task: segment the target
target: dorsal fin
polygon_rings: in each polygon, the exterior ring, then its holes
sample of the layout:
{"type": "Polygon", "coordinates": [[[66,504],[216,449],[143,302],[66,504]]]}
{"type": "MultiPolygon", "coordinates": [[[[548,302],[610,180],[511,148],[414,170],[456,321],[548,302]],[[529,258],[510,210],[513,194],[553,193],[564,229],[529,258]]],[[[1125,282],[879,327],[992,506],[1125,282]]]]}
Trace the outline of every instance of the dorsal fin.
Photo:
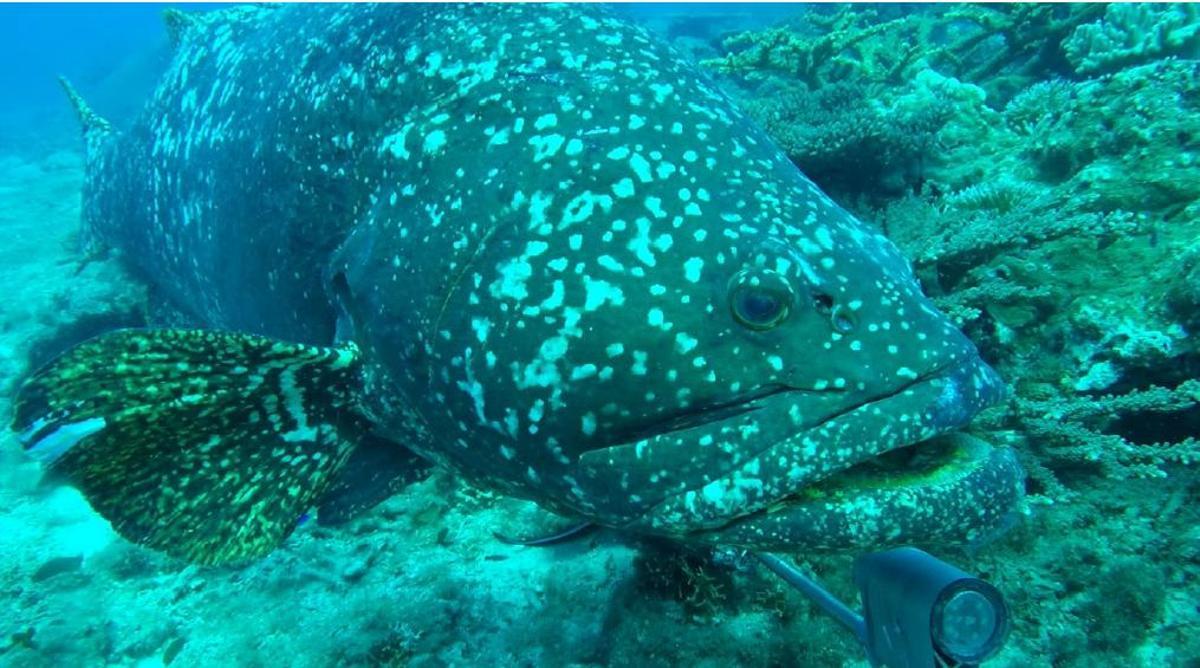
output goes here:
{"type": "Polygon", "coordinates": [[[255,4],[251,5],[237,5],[217,10],[197,12],[188,12],[171,8],[163,11],[163,18],[170,43],[176,49],[189,40],[201,39],[205,32],[223,26],[232,26],[255,22],[266,12],[275,10],[276,6],[268,4],[255,4]]]}
{"type": "Polygon", "coordinates": [[[113,132],[113,127],[107,120],[96,114],[65,77],[60,76],[59,80],[79,118],[82,128],[82,133],[89,146],[102,140],[113,132]]]}
{"type": "Polygon", "coordinates": [[[168,35],[172,47],[178,47],[184,40],[189,32],[197,25],[198,21],[197,17],[193,14],[172,8],[169,8],[163,11],[163,18],[168,35]]]}

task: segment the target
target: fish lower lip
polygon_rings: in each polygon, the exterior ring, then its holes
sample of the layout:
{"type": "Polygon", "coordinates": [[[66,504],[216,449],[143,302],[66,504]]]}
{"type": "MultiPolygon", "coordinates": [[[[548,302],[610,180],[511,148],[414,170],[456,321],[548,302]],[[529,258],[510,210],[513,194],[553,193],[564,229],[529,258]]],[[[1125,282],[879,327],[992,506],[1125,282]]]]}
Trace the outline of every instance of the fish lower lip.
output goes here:
{"type": "Polygon", "coordinates": [[[822,550],[865,549],[917,541],[933,544],[957,544],[987,540],[1003,531],[1022,495],[1024,472],[1011,448],[996,448],[960,432],[951,432],[906,447],[916,450],[911,461],[898,468],[876,466],[870,459],[785,497],[759,511],[734,519],[720,528],[695,533],[696,539],[723,544],[748,544],[760,549],[804,548],[822,550]],[[875,513],[867,518],[861,514],[865,507],[875,513]]]}

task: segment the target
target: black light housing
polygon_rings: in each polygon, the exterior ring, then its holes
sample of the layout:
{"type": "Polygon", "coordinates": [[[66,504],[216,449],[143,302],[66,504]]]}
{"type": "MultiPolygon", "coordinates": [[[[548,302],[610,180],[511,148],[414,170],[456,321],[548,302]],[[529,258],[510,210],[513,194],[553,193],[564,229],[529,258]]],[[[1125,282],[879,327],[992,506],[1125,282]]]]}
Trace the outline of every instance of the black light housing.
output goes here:
{"type": "Polygon", "coordinates": [[[906,547],[861,556],[855,562],[854,579],[861,592],[864,613],[860,616],[834,597],[814,580],[778,557],[768,554],[756,555],[759,561],[805,594],[827,613],[853,632],[863,646],[872,665],[893,668],[930,668],[943,665],[974,666],[995,655],[1006,641],[1011,625],[1009,611],[1001,593],[994,586],[916,548],[906,547]]]}

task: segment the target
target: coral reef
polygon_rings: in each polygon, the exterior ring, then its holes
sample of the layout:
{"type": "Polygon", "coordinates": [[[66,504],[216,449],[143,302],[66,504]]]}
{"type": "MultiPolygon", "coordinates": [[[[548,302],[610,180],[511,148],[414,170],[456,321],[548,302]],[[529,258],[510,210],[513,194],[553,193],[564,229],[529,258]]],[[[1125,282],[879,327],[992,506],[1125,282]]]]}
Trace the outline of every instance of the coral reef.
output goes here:
{"type": "Polygon", "coordinates": [[[1121,480],[1131,476],[1166,478],[1168,464],[1190,464],[1200,461],[1200,438],[1189,435],[1200,432],[1200,380],[1192,379],[1172,388],[1155,387],[1093,398],[1086,397],[1043,399],[1017,398],[1013,419],[1016,427],[1030,435],[1030,443],[1036,447],[1039,464],[1052,469],[1058,466],[1073,467],[1085,463],[1094,464],[1107,479],[1121,480]],[[1194,414],[1189,424],[1156,432],[1140,426],[1160,415],[1172,415],[1179,418],[1190,413],[1194,414]],[[1124,423],[1128,436],[1104,431],[1124,423]],[[1139,435],[1143,438],[1162,438],[1159,442],[1141,443],[1132,440],[1139,435]],[[1179,440],[1171,441],[1172,431],[1179,440]]]}
{"type": "Polygon", "coordinates": [[[887,13],[885,8],[845,5],[828,12],[817,10],[807,12],[787,26],[738,34],[725,40],[726,55],[704,62],[719,72],[753,79],[775,74],[814,90],[833,83],[847,81],[901,85],[922,69],[932,67],[949,76],[986,86],[992,95],[1052,74],[1067,74],[1072,71],[1063,39],[1105,13],[1103,5],[1054,5],[1029,3],[1008,5],[968,4],[928,7],[924,11],[887,13]]]}
{"type": "Polygon", "coordinates": [[[1028,516],[998,545],[962,558],[991,574],[1018,598],[1017,642],[1028,661],[1080,666],[1187,662],[1200,656],[1189,634],[1200,628],[1195,611],[1172,602],[1196,596],[1194,551],[1182,547],[1196,536],[1179,504],[1196,490],[1200,437],[1200,207],[1200,175],[1196,170],[1200,83],[1195,38],[1200,22],[1191,5],[954,5],[903,13],[840,8],[781,28],[738,36],[726,43],[732,53],[707,63],[737,89],[747,112],[764,123],[798,165],[845,207],[884,230],[908,257],[928,294],[958,321],[1012,385],[1011,400],[978,419],[973,427],[985,438],[1014,446],[1030,475],[1028,516]],[[1150,556],[1146,543],[1169,544],[1169,553],[1150,556]],[[1113,600],[1128,608],[1126,618],[1111,613],[1113,600]],[[934,122],[913,123],[916,108],[934,122]],[[1117,578],[1144,580],[1143,588],[1117,578]]]}
{"type": "Polygon", "coordinates": [[[975,3],[957,6],[946,12],[941,20],[960,27],[948,45],[935,47],[937,60],[934,64],[968,81],[986,83],[996,92],[1010,91],[1020,82],[1064,72],[1065,53],[1062,39],[1083,24],[1102,14],[1104,6],[1097,4],[1060,4],[1016,3],[1007,5],[975,3]],[[972,25],[972,29],[962,29],[961,24],[972,25]]]}
{"type": "Polygon", "coordinates": [[[750,75],[776,73],[814,90],[835,82],[851,80],[895,83],[901,80],[925,41],[925,23],[920,16],[906,17],[879,22],[875,11],[844,8],[833,14],[811,12],[804,14],[797,26],[745,32],[724,40],[728,55],[702,63],[726,74],[739,73],[750,75]]]}

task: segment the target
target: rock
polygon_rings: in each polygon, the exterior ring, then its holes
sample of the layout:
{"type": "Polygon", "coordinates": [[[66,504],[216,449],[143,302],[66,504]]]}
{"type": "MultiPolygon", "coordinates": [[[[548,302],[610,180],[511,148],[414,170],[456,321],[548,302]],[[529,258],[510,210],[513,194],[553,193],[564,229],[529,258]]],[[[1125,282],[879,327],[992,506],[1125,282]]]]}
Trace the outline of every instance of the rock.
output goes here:
{"type": "Polygon", "coordinates": [[[178,636],[168,642],[164,650],[162,661],[164,666],[169,666],[176,659],[186,643],[186,639],[178,636]]]}
{"type": "Polygon", "coordinates": [[[81,568],[83,559],[82,555],[77,555],[73,556],[59,557],[52,558],[42,564],[32,576],[31,578],[33,582],[38,583],[43,582],[61,574],[75,572],[81,568]]]}
{"type": "Polygon", "coordinates": [[[347,565],[341,572],[341,577],[348,582],[355,582],[361,579],[366,573],[370,566],[369,559],[363,558],[359,558],[347,565]]]}

